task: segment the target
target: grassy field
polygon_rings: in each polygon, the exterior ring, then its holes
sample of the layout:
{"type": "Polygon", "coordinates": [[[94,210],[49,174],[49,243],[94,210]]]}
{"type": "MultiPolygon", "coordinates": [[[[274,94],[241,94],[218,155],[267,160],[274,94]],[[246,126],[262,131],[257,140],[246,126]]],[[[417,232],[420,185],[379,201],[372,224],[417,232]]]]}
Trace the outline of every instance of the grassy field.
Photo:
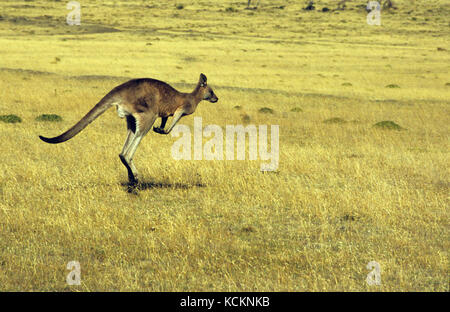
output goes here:
{"type": "Polygon", "coordinates": [[[450,22],[450,4],[446,0],[395,1],[399,9],[381,11],[382,26],[368,26],[363,1],[352,0],[344,11],[321,12],[323,6],[334,10],[337,1],[317,1],[316,11],[303,11],[304,1],[262,1],[259,10],[246,10],[246,1],[81,1],[81,26],[66,25],[66,1],[1,1],[0,6],[0,115],[17,115],[22,122],[0,117],[0,291],[449,291],[449,229],[450,22]],[[220,99],[218,103],[201,102],[194,115],[183,118],[180,123],[193,127],[194,116],[203,118],[203,125],[280,125],[280,160],[277,172],[259,172],[261,161],[177,161],[171,157],[171,147],[177,138],[150,133],[142,141],[134,159],[143,181],[135,194],[126,191],[127,174],[118,157],[127,133],[125,123],[112,108],[72,140],[60,145],[44,144],[37,135],[54,136],[71,127],[113,87],[132,78],[149,77],[166,81],[181,91],[191,91],[202,71],[220,99]],[[81,286],[66,285],[67,263],[74,260],[81,264],[81,286]],[[369,261],[377,261],[381,268],[381,286],[370,286],[366,282],[369,261]],[[58,114],[63,120],[57,122],[35,119],[42,114],[58,114]],[[373,126],[382,121],[393,121],[400,129],[373,126]],[[258,112],[263,107],[271,108],[273,113],[258,112]]]}

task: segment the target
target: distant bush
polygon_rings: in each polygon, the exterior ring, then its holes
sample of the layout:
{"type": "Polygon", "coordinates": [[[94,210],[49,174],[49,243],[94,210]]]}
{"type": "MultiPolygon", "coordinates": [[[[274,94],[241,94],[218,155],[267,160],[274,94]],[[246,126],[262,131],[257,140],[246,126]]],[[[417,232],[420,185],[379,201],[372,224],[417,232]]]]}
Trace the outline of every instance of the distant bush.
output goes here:
{"type": "Polygon", "coordinates": [[[62,60],[58,57],[55,57],[53,61],[52,60],[51,64],[56,64],[60,62],[62,60]]]}
{"type": "Polygon", "coordinates": [[[270,108],[266,107],[264,107],[260,109],[259,110],[260,113],[273,114],[274,112],[274,110],[270,108]]]}
{"type": "Polygon", "coordinates": [[[53,122],[58,122],[62,121],[62,117],[58,116],[60,115],[52,114],[43,114],[39,116],[34,120],[38,121],[53,122]]]}
{"type": "Polygon", "coordinates": [[[304,10],[308,10],[310,11],[315,10],[314,1],[309,1],[309,2],[305,8],[302,9],[304,10]]]}
{"type": "Polygon", "coordinates": [[[351,86],[353,85],[349,82],[345,82],[341,84],[343,85],[341,86],[351,86]]]}
{"type": "Polygon", "coordinates": [[[7,123],[18,123],[22,122],[22,120],[19,116],[12,114],[8,115],[1,115],[0,117],[0,121],[7,123]]]}
{"type": "Polygon", "coordinates": [[[229,7],[224,11],[229,12],[238,12],[238,10],[233,7],[229,7]]]}
{"type": "Polygon", "coordinates": [[[245,124],[247,124],[251,121],[251,117],[249,115],[245,114],[244,114],[240,117],[242,118],[242,122],[245,124]]]}
{"type": "Polygon", "coordinates": [[[246,226],[242,228],[242,232],[250,233],[255,232],[256,232],[256,229],[252,226],[246,226]]]}
{"type": "Polygon", "coordinates": [[[184,5],[182,4],[176,4],[176,9],[180,10],[183,9],[184,9],[184,5]]]}
{"type": "Polygon", "coordinates": [[[293,108],[289,111],[294,112],[302,112],[304,111],[300,108],[298,107],[294,107],[296,108],[293,108]]]}
{"type": "Polygon", "coordinates": [[[194,62],[199,60],[194,56],[185,56],[183,59],[183,61],[188,62],[194,62]]]}
{"type": "Polygon", "coordinates": [[[327,119],[323,121],[324,123],[329,124],[342,124],[347,123],[347,121],[343,119],[338,117],[334,117],[334,118],[327,119]]]}
{"type": "Polygon", "coordinates": [[[400,88],[400,86],[395,84],[390,84],[385,86],[387,88],[400,88]]]}
{"type": "Polygon", "coordinates": [[[241,110],[242,108],[242,107],[238,105],[233,107],[233,108],[237,110],[241,110]]]}
{"type": "Polygon", "coordinates": [[[376,123],[374,126],[375,128],[391,130],[401,130],[405,129],[403,128],[399,125],[392,121],[383,121],[376,123]]]}

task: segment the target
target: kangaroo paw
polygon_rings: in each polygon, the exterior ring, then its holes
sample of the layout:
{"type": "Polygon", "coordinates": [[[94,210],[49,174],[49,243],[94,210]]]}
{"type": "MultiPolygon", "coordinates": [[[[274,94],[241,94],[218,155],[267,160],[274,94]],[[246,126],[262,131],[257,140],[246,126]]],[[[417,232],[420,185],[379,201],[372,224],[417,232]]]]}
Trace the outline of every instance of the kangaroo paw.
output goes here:
{"type": "Polygon", "coordinates": [[[129,182],[129,185],[137,185],[138,183],[138,181],[137,174],[133,173],[133,171],[130,166],[128,162],[123,155],[119,155],[120,158],[127,170],[129,182]]]}
{"type": "Polygon", "coordinates": [[[154,126],[153,131],[160,134],[166,134],[164,130],[165,129],[163,129],[159,127],[155,127],[154,126]]]}
{"type": "Polygon", "coordinates": [[[133,186],[134,186],[138,185],[139,181],[137,177],[137,176],[132,175],[130,176],[129,174],[129,181],[128,185],[133,186]]]}

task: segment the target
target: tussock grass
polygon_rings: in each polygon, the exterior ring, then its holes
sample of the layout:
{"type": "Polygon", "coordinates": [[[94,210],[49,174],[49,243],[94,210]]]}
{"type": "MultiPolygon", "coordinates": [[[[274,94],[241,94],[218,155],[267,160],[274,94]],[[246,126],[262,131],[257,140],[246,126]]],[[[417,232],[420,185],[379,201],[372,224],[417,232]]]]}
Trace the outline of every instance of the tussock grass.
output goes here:
{"type": "Polygon", "coordinates": [[[387,87],[385,88],[391,88],[392,89],[396,88],[400,88],[400,86],[396,84],[390,84],[385,86],[387,87]]]}
{"type": "Polygon", "coordinates": [[[61,122],[63,120],[61,116],[54,114],[43,114],[35,118],[36,121],[51,122],[61,122]]]}
{"type": "Polygon", "coordinates": [[[0,121],[6,123],[18,123],[22,122],[22,120],[19,116],[12,114],[8,114],[10,115],[1,115],[0,117],[0,121]]]}
{"type": "Polygon", "coordinates": [[[234,13],[239,11],[239,10],[233,7],[227,7],[225,10],[225,12],[229,12],[234,13]]]}
{"type": "Polygon", "coordinates": [[[405,130],[401,126],[396,123],[392,121],[382,121],[375,124],[374,125],[375,128],[393,130],[405,130]]]}
{"type": "Polygon", "coordinates": [[[347,121],[339,117],[332,117],[334,118],[330,118],[323,121],[323,123],[328,124],[343,124],[347,123],[347,121]]]}
{"type": "Polygon", "coordinates": [[[241,117],[242,123],[247,124],[249,124],[251,121],[252,120],[250,115],[246,114],[242,114],[241,117]]]}
{"type": "Polygon", "coordinates": [[[274,110],[268,107],[262,107],[264,108],[260,108],[258,111],[259,113],[268,114],[273,114],[274,112],[274,110]]]}

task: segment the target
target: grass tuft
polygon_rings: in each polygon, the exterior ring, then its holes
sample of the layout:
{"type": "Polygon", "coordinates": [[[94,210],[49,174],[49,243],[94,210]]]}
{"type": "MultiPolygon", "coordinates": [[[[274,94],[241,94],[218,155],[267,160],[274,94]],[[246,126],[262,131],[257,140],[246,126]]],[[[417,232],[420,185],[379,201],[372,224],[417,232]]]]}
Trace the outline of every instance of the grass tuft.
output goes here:
{"type": "Polygon", "coordinates": [[[243,114],[241,117],[242,122],[245,124],[246,124],[250,123],[251,119],[251,117],[247,114],[243,114]]]}
{"type": "Polygon", "coordinates": [[[323,121],[323,123],[328,124],[343,124],[347,123],[347,121],[339,117],[335,117],[333,118],[327,119],[323,121]]]}
{"type": "Polygon", "coordinates": [[[392,121],[382,121],[377,123],[373,125],[373,127],[381,129],[394,130],[403,130],[405,129],[396,123],[392,121]]]}
{"type": "Polygon", "coordinates": [[[8,115],[1,115],[0,117],[0,121],[7,123],[18,123],[22,122],[22,120],[19,116],[12,114],[8,115]]]}
{"type": "Polygon", "coordinates": [[[61,116],[54,114],[43,114],[35,118],[36,121],[51,122],[60,122],[63,120],[61,116]]]}
{"type": "Polygon", "coordinates": [[[260,108],[258,111],[258,112],[266,114],[273,114],[274,112],[274,110],[268,107],[262,107],[264,108],[260,108]]]}
{"type": "Polygon", "coordinates": [[[235,13],[233,12],[238,12],[238,10],[233,7],[228,7],[228,9],[227,7],[225,11],[228,12],[230,12],[235,13]]]}

